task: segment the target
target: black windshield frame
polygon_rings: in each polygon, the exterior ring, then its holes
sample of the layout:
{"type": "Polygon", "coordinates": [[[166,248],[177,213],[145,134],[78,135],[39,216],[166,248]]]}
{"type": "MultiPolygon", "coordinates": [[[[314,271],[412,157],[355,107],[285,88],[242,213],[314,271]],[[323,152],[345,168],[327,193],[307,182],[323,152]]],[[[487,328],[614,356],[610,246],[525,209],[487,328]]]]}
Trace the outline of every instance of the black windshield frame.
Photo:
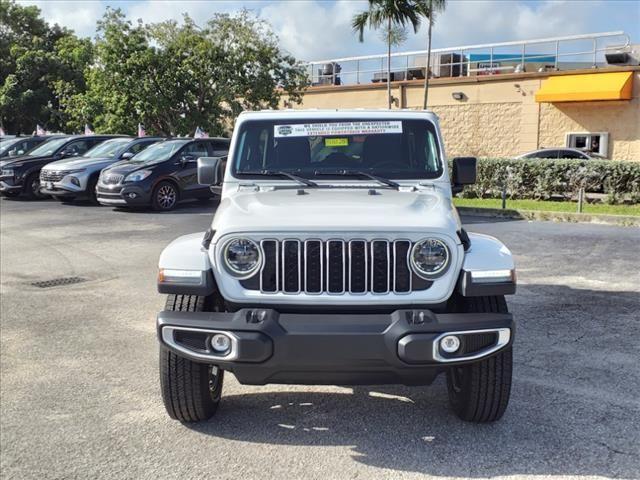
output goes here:
{"type": "MultiPolygon", "coordinates": [[[[239,124],[230,169],[231,175],[238,179],[246,179],[265,180],[264,176],[243,172],[243,170],[254,171],[259,170],[243,163],[244,148],[252,148],[245,146],[243,142],[257,141],[264,142],[264,138],[256,141],[256,137],[255,129],[262,129],[263,135],[269,135],[266,140],[268,149],[275,150],[274,127],[278,125],[314,124],[352,122],[375,122],[379,120],[386,122],[403,122],[403,133],[398,135],[395,141],[400,143],[402,152],[398,165],[409,165],[412,161],[408,160],[409,155],[408,150],[410,140],[407,136],[412,132],[426,133],[428,138],[421,139],[421,147],[430,150],[424,153],[414,150],[413,155],[424,154],[422,166],[426,168],[429,162],[433,163],[431,170],[396,168],[389,166],[385,168],[364,168],[356,164],[336,167],[324,167],[317,176],[311,163],[303,168],[298,168],[294,165],[289,168],[277,167],[277,170],[286,171],[302,177],[314,180],[345,180],[345,176],[340,174],[340,170],[358,170],[385,178],[396,180],[432,180],[441,177],[444,171],[442,158],[443,154],[437,129],[434,123],[427,119],[421,118],[416,119],[397,117],[377,119],[355,117],[347,118],[322,118],[290,119],[283,117],[282,119],[254,120],[248,120],[239,124]],[[248,137],[250,129],[254,129],[253,138],[248,137]],[[337,171],[335,175],[328,174],[329,170],[337,171]],[[428,141],[432,143],[427,146],[428,141]]],[[[260,151],[260,155],[269,155],[259,146],[253,146],[260,151]]],[[[332,136],[318,136],[309,138],[332,138],[332,136]]],[[[370,181],[363,177],[360,181],[370,181]]],[[[391,160],[389,164],[395,163],[391,160]]]]}

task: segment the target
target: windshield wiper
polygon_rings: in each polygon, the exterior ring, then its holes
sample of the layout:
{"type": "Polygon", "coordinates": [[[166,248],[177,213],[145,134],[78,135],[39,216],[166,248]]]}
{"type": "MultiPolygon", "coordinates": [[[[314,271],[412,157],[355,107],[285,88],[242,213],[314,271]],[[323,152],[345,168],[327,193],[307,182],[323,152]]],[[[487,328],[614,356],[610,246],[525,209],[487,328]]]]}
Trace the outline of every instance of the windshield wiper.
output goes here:
{"type": "Polygon", "coordinates": [[[245,171],[237,172],[246,175],[274,176],[284,177],[298,182],[308,187],[312,187],[314,188],[319,187],[317,183],[289,172],[284,171],[266,170],[262,170],[258,171],[245,171]]]}
{"type": "Polygon", "coordinates": [[[325,175],[335,175],[353,177],[364,177],[376,181],[381,184],[385,185],[394,189],[399,190],[400,186],[398,183],[389,179],[375,175],[362,171],[340,170],[335,172],[327,172],[317,171],[314,173],[316,176],[325,175]]]}

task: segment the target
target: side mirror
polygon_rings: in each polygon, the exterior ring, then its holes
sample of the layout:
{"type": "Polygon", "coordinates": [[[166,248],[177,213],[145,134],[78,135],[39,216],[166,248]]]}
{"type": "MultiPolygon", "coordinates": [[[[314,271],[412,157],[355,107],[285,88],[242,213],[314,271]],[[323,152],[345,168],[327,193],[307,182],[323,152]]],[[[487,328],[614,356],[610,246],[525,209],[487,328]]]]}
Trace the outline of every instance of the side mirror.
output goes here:
{"type": "Polygon", "coordinates": [[[122,154],[121,157],[122,160],[128,160],[132,158],[133,158],[134,154],[131,152],[126,152],[122,154]]]}
{"type": "Polygon", "coordinates": [[[477,159],[474,157],[457,157],[453,159],[452,188],[453,193],[460,193],[465,185],[470,185],[476,183],[477,169],[477,159]]]}
{"type": "Polygon", "coordinates": [[[183,155],[180,160],[180,162],[183,166],[189,163],[196,162],[196,157],[192,155],[190,155],[186,154],[188,155],[183,155]]]}
{"type": "Polygon", "coordinates": [[[211,186],[217,186],[221,185],[223,177],[222,165],[225,157],[200,157],[197,161],[197,175],[198,183],[201,184],[211,186]]]}

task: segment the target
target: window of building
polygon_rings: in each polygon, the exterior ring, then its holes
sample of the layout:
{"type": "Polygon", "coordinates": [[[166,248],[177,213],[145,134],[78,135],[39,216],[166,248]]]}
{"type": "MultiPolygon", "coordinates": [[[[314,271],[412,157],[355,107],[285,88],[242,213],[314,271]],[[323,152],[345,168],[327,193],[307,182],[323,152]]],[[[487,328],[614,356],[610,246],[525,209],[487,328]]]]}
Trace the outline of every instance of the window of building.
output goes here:
{"type": "Polygon", "coordinates": [[[609,134],[605,132],[581,132],[579,133],[568,133],[566,137],[566,146],[572,148],[578,149],[605,157],[608,155],[608,138],[609,134]]]}

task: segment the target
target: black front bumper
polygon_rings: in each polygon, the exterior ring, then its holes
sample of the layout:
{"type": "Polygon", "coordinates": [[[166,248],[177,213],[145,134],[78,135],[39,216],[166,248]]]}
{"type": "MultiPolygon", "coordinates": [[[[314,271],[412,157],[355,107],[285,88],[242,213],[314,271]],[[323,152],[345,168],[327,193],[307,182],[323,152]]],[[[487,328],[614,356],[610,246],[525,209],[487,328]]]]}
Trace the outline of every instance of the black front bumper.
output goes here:
{"type": "Polygon", "coordinates": [[[21,191],[23,188],[23,183],[15,180],[14,177],[0,177],[0,192],[12,192],[21,191]]]}
{"type": "Polygon", "coordinates": [[[271,309],[243,309],[233,313],[185,312],[163,311],[158,315],[157,324],[159,340],[178,355],[196,361],[215,364],[226,370],[232,371],[240,382],[246,384],[265,384],[269,383],[349,385],[356,384],[428,384],[449,365],[470,363],[488,357],[509,346],[513,342],[515,325],[511,314],[486,313],[436,314],[429,310],[398,310],[390,314],[283,314],[271,309]],[[217,333],[227,333],[232,339],[232,353],[217,356],[210,346],[210,338],[217,333]],[[446,354],[439,349],[438,340],[443,334],[456,332],[461,340],[461,350],[455,354],[446,354]],[[479,336],[485,334],[485,338],[495,332],[494,346],[484,345],[480,350],[470,351],[471,346],[477,347],[479,336]]]}
{"type": "Polygon", "coordinates": [[[146,187],[135,184],[127,184],[123,186],[117,186],[110,188],[106,188],[98,185],[96,192],[98,202],[104,205],[119,206],[147,206],[151,204],[151,193],[146,187]]]}

